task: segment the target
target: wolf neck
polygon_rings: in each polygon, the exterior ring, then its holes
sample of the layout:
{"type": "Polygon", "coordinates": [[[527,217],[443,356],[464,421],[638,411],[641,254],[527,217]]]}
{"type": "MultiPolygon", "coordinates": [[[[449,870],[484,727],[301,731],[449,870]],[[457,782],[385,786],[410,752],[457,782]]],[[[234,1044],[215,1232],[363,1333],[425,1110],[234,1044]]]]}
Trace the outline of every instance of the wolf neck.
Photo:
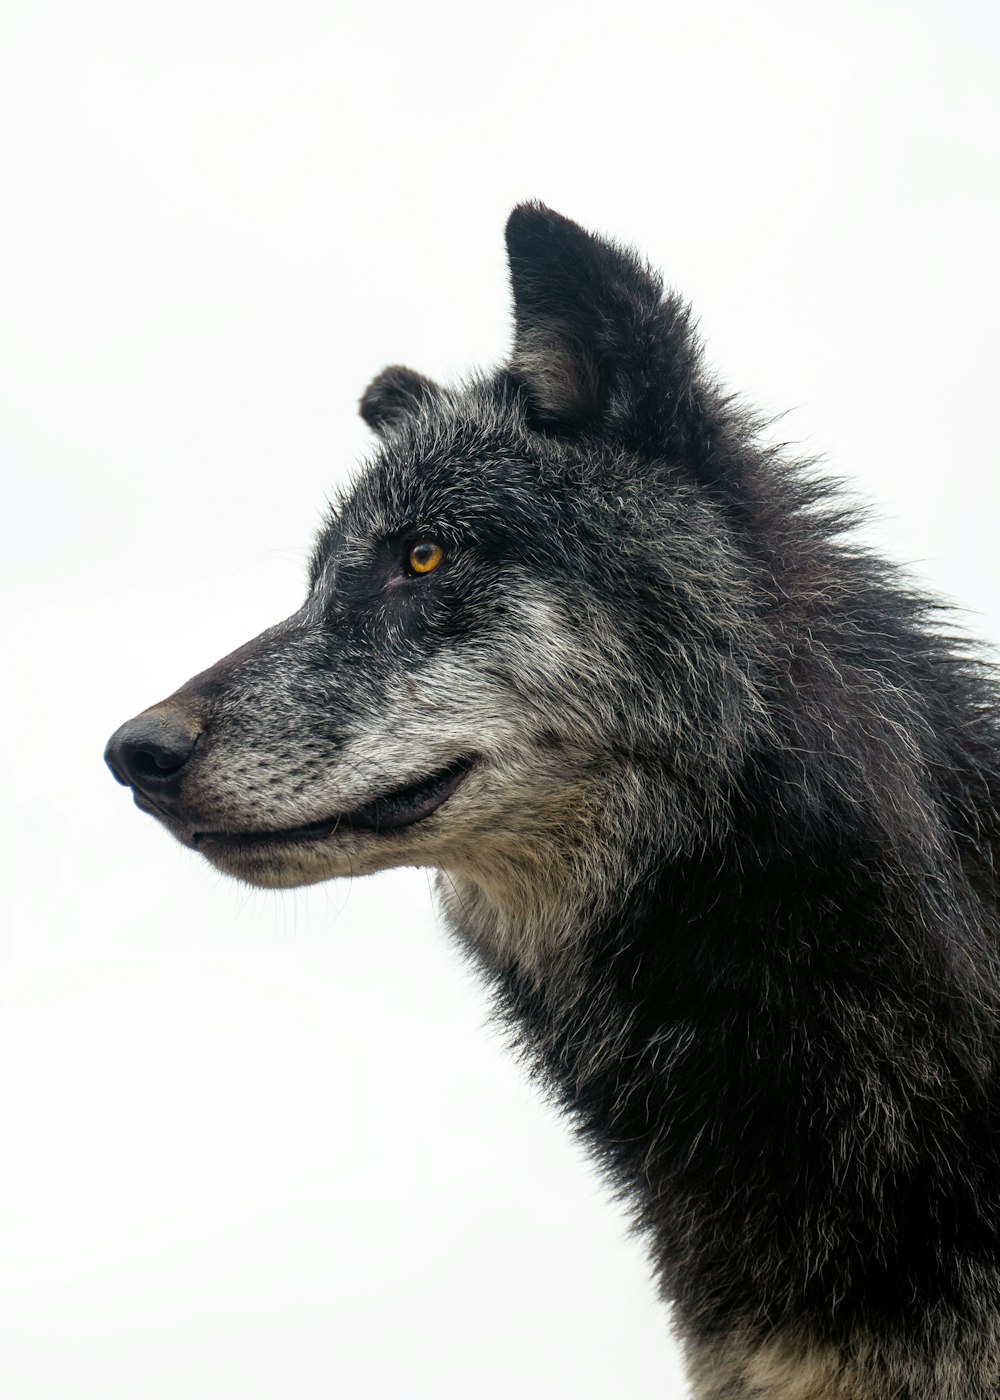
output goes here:
{"type": "Polygon", "coordinates": [[[958,901],[934,911],[925,894],[894,880],[885,853],[839,849],[747,855],[745,838],[740,853],[718,850],[662,864],[612,903],[576,901],[561,911],[541,961],[518,959],[504,913],[479,886],[465,885],[445,907],[450,919],[478,947],[506,1014],[546,1082],[636,1209],[681,1326],[693,1334],[780,1325],[842,1335],[874,1310],[894,1322],[953,1286],[965,1245],[997,1249],[995,1228],[980,1218],[970,1177],[955,1179],[954,1161],[987,1168],[991,1047],[973,1012],[963,1022],[955,1007],[972,1003],[955,934],[966,919],[958,901]],[[935,938],[932,924],[951,918],[952,940],[935,938]]]}

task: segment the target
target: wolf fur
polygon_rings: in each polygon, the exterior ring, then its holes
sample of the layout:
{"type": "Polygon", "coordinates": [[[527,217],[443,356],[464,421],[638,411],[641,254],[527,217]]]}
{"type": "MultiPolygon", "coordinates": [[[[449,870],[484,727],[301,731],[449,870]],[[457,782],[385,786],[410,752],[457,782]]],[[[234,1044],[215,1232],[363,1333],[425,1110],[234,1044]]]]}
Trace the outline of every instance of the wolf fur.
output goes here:
{"type": "Polygon", "coordinates": [[[706,374],[689,311],[638,258],[539,205],[520,206],[507,225],[515,314],[514,351],[502,369],[450,390],[397,366],[369,386],[361,410],[380,437],[373,458],[322,526],[303,608],[117,731],[107,756],[140,805],[226,872],[257,885],[291,886],[405,864],[435,866],[445,921],[480,967],[531,1066],[586,1140],[645,1233],[699,1400],[983,1400],[1000,1395],[1000,1156],[997,856],[1000,798],[997,689],[988,669],[951,637],[939,611],[850,535],[855,515],[817,474],[764,442],[757,423],[706,374]],[[416,572],[414,543],[442,552],[439,566],[416,572]]]}

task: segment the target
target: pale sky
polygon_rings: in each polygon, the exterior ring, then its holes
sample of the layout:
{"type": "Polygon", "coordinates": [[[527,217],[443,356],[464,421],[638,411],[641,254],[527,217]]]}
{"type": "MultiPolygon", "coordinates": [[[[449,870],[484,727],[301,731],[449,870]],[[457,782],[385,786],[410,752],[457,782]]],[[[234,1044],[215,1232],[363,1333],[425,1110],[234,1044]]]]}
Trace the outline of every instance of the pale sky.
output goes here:
{"type": "Polygon", "coordinates": [[[488,1027],[488,1002],[437,926],[425,874],[411,871],[280,895],[249,892],[225,881],[134,810],[100,762],[105,738],[119,723],[299,604],[307,549],[327,495],[368,449],[356,401],[375,371],[399,360],[445,381],[504,356],[511,333],[501,230],[511,205],[531,196],[640,250],[694,301],[713,366],[803,445],[879,508],[870,536],[964,608],[973,634],[1000,641],[996,395],[1000,309],[1000,28],[994,3],[804,3],[409,5],[5,1],[0,30],[0,436],[4,686],[0,730],[6,905],[0,984],[0,1394],[13,1400],[611,1400],[673,1400],[684,1386],[643,1253],[581,1152],[488,1027]]]}

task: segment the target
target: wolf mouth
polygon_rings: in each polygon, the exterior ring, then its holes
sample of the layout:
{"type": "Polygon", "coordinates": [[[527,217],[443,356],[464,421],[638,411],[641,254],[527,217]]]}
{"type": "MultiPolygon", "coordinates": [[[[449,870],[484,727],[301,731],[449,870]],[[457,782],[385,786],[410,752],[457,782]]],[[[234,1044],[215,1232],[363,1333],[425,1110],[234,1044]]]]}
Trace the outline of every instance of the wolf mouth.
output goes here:
{"type": "Polygon", "coordinates": [[[322,839],[340,830],[385,833],[411,826],[427,818],[449,799],[468,775],[474,764],[473,758],[463,757],[430,777],[386,793],[359,807],[323,820],[293,828],[266,830],[197,830],[191,833],[191,843],[198,849],[217,845],[251,847],[299,843],[322,839]]]}

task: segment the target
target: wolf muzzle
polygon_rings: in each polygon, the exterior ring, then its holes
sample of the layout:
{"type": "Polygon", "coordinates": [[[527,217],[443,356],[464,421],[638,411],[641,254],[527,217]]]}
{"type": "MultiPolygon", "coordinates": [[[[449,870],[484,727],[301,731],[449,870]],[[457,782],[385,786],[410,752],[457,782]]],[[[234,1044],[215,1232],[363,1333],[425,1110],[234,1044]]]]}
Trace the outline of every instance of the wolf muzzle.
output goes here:
{"type": "Polygon", "coordinates": [[[264,663],[296,633],[285,622],[255,637],[184,683],[177,691],[124,723],[110,737],[103,756],[117,781],[154,801],[173,801],[178,798],[182,781],[189,775],[198,740],[212,726],[214,709],[239,677],[246,677],[247,669],[264,663]]]}

